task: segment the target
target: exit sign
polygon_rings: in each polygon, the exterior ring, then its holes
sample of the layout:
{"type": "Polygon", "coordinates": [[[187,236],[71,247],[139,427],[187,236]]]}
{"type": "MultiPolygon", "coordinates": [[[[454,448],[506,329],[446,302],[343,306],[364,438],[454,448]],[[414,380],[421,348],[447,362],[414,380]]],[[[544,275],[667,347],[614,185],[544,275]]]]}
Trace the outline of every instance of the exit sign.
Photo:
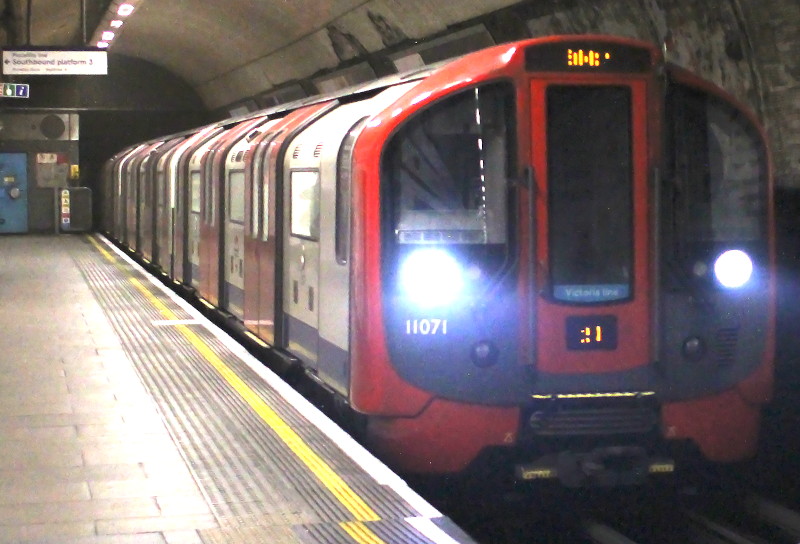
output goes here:
{"type": "Polygon", "coordinates": [[[29,84],[0,83],[2,86],[2,97],[25,98],[29,98],[29,84]]]}

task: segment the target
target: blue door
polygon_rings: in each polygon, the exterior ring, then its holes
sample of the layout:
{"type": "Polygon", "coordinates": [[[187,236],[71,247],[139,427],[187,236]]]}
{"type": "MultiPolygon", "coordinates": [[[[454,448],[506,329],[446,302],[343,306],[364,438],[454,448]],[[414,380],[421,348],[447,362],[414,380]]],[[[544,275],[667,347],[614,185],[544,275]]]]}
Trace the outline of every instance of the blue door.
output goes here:
{"type": "Polygon", "coordinates": [[[0,153],[0,233],[24,233],[28,231],[28,195],[27,172],[27,153],[0,153]]]}

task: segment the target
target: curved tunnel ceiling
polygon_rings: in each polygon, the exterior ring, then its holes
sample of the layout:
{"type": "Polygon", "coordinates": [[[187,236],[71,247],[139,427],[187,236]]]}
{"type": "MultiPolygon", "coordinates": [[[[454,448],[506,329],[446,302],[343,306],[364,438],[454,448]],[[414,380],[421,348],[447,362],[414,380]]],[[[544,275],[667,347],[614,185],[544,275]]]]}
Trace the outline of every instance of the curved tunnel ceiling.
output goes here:
{"type": "Polygon", "coordinates": [[[214,2],[199,0],[143,0],[124,28],[112,51],[143,58],[164,66],[188,80],[212,108],[222,105],[226,99],[251,95],[270,86],[307,77],[322,69],[334,68],[343,61],[377,51],[401,42],[424,38],[443,31],[449,26],[515,4],[518,0],[461,0],[451,4],[429,0],[407,0],[403,2],[380,0],[293,0],[214,2]]]}
{"type": "MultiPolygon", "coordinates": [[[[454,32],[468,33],[450,53],[466,52],[461,49],[542,34],[597,32],[630,36],[667,45],[670,60],[687,67],[712,80],[748,104],[765,120],[775,149],[779,183],[800,187],[800,70],[800,11],[795,0],[714,0],[692,3],[681,0],[330,0],[128,0],[137,7],[111,43],[110,52],[140,58],[161,66],[187,81],[203,99],[209,110],[224,108],[307,79],[345,67],[352,70],[363,64],[367,71],[339,79],[365,78],[379,73],[406,51],[412,53],[432,40],[442,40],[454,32]]],[[[0,37],[9,45],[79,46],[82,42],[81,5],[85,8],[87,42],[109,6],[115,10],[122,0],[0,0],[0,37]]]]}

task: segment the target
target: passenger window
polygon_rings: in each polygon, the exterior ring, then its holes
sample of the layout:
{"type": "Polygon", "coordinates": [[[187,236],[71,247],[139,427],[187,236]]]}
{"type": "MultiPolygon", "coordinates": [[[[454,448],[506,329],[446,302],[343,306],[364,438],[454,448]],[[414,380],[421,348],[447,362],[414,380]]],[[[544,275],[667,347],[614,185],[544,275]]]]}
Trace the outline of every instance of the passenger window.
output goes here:
{"type": "Polygon", "coordinates": [[[243,170],[230,171],[228,183],[228,201],[227,205],[228,211],[228,217],[230,221],[239,224],[243,224],[245,216],[245,205],[244,182],[245,175],[243,170]]]}
{"type": "Polygon", "coordinates": [[[319,218],[319,171],[313,171],[292,171],[290,180],[291,220],[291,234],[295,236],[318,240],[319,218]]]}

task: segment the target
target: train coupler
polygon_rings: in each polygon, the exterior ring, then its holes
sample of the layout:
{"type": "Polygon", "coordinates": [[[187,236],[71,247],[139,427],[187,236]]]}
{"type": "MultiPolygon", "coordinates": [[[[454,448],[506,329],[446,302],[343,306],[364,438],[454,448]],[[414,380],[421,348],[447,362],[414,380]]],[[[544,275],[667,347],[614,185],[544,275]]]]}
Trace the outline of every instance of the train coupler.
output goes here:
{"type": "Polygon", "coordinates": [[[586,452],[578,452],[566,451],[541,457],[534,462],[518,464],[515,469],[517,479],[524,481],[545,480],[559,480],[565,487],[604,487],[643,484],[651,475],[674,473],[674,461],[670,458],[649,456],[644,448],[633,446],[613,446],[599,448],[586,452]]]}

